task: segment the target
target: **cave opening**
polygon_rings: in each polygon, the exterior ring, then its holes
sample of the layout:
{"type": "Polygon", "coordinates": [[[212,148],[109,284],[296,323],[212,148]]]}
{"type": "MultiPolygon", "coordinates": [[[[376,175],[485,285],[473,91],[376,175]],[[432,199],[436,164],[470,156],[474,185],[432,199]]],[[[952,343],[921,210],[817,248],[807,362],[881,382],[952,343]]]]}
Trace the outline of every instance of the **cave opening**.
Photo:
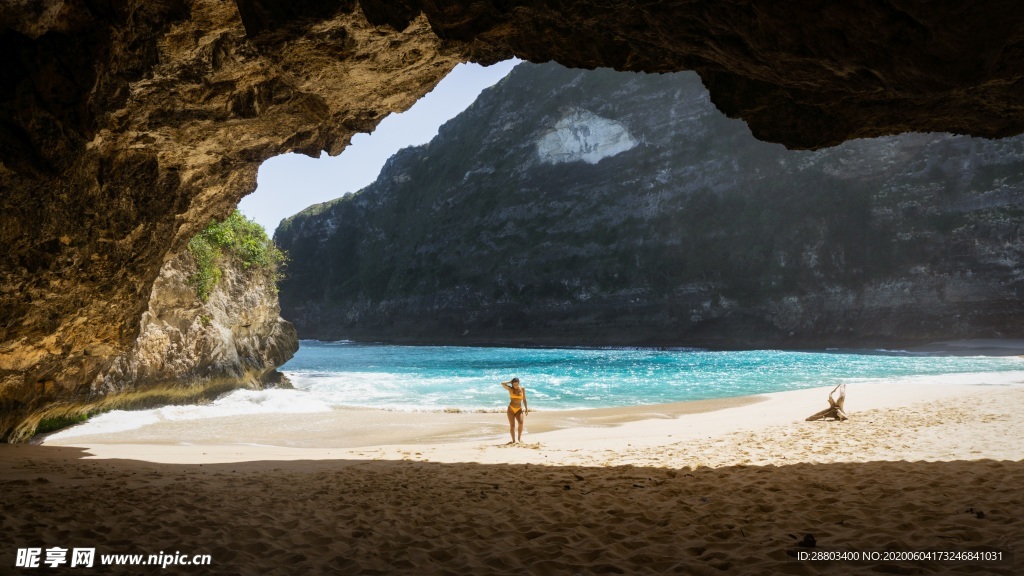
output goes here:
{"type": "Polygon", "coordinates": [[[283,154],[266,160],[260,167],[256,190],[241,200],[239,210],[249,218],[259,222],[271,237],[281,220],[315,204],[326,202],[357,191],[373,182],[386,161],[402,148],[426,144],[436,135],[440,126],[463,111],[475,101],[480,92],[506,77],[519,60],[511,59],[488,66],[471,63],[458,64],[431,92],[426,94],[405,112],[389,114],[372,132],[356,134],[343,152],[333,157],[322,153],[318,159],[295,153],[283,154]]]}
{"type": "MultiPolygon", "coordinates": [[[[107,415],[121,426],[106,448],[85,450],[85,434],[65,443],[3,450],[0,483],[10,490],[0,520],[20,565],[61,564],[68,546],[96,546],[97,557],[176,549],[213,558],[219,572],[471,571],[482,566],[504,572],[791,572],[802,547],[830,550],[914,549],[994,553],[1001,562],[1020,539],[1017,488],[1024,480],[1021,366],[1024,297],[1024,3],[898,2],[805,4],[801,2],[438,2],[362,0],[160,0],[153,2],[6,2],[0,10],[0,241],[0,441],[17,442],[107,415]],[[313,240],[290,265],[291,288],[233,256],[219,263],[217,292],[200,293],[193,271],[214,269],[189,258],[190,237],[241,206],[273,233],[280,217],[365,186],[391,152],[370,161],[357,155],[383,117],[408,108],[460,62],[493,63],[512,56],[595,71],[589,106],[544,100],[546,139],[524,129],[492,138],[488,163],[457,162],[479,152],[468,136],[445,151],[438,145],[381,205],[371,230],[342,226],[336,256],[329,260],[313,240]],[[682,105],[621,106],[625,92],[600,102],[599,78],[613,84],[612,70],[701,75],[682,105]],[[338,363],[284,367],[299,350],[347,347],[361,355],[383,334],[400,335],[407,360],[362,355],[360,362],[397,370],[343,375],[338,363]],[[516,374],[530,390],[528,442],[506,443],[504,381],[516,374]],[[844,427],[802,420],[824,402],[825,374],[853,382],[844,427]],[[736,412],[657,408],[684,388],[721,395],[711,403],[736,412]],[[319,156],[322,149],[335,158],[287,157],[278,188],[259,181],[258,165],[284,150],[319,156]],[[925,352],[849,354],[825,347],[904,347],[923,342],[943,345],[925,352]],[[311,198],[314,163],[343,163],[311,198]],[[557,409],[624,406],[636,409],[557,418],[557,409]],[[800,506],[809,501],[830,502],[840,492],[851,522],[836,521],[833,507],[800,506]],[[417,354],[428,348],[461,348],[466,358],[439,351],[452,368],[417,354]],[[684,138],[669,122],[642,118],[650,109],[688,125],[684,138]],[[177,405],[131,431],[123,427],[166,405],[177,405]],[[595,147],[563,145],[577,135],[602,137],[595,147]],[[255,211],[262,196],[296,204],[255,211]],[[786,395],[760,399],[764,385],[790,387],[786,395]],[[132,464],[158,457],[192,464],[132,464]],[[392,390],[411,392],[396,411],[392,390]],[[872,373],[844,372],[854,359],[872,373]],[[628,394],[613,402],[610,383],[628,394]]],[[[349,198],[316,232],[362,219],[368,193],[349,198]]],[[[939,561],[914,561],[896,570],[945,570],[939,561]]]]}

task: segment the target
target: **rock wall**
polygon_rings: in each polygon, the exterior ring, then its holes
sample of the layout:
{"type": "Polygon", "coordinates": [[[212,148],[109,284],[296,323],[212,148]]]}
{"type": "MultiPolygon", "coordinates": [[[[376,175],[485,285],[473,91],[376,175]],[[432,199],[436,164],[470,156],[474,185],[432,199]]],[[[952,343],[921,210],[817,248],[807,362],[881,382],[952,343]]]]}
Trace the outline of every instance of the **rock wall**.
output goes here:
{"type": "MultiPolygon", "coordinates": [[[[228,216],[242,196],[255,188],[257,168],[264,159],[283,152],[339,153],[354,133],[371,130],[389,111],[408,108],[458,62],[421,17],[400,32],[370,24],[359,10],[340,4],[318,25],[278,28],[250,38],[235,4],[218,0],[147,1],[84,5],[63,2],[4,4],[0,42],[8,55],[0,84],[0,240],[6,249],[0,258],[0,415],[35,413],[58,401],[90,395],[92,382],[135,342],[153,287],[166,261],[184,250],[186,242],[212,219],[228,216]]],[[[0,439],[10,429],[0,423],[0,439]]]]}
{"type": "Polygon", "coordinates": [[[110,409],[196,401],[213,397],[225,391],[242,387],[290,386],[287,379],[275,369],[290,359],[298,348],[298,340],[293,326],[281,318],[275,271],[243,267],[236,257],[226,256],[219,261],[220,279],[206,301],[201,301],[190,279],[197,267],[191,254],[187,250],[165,264],[153,286],[148,308],[140,320],[138,337],[129,350],[117,356],[91,383],[88,392],[65,398],[33,414],[5,413],[19,419],[4,421],[12,429],[10,440],[23,440],[32,435],[39,423],[44,421],[71,422],[78,416],[110,409]]]}
{"type": "Polygon", "coordinates": [[[196,266],[190,254],[186,252],[164,265],[154,286],[148,309],[141,318],[139,338],[128,352],[116,358],[110,367],[92,383],[92,392],[106,394],[158,387],[203,387],[228,382],[233,387],[244,386],[258,388],[268,385],[287,385],[287,380],[275,369],[290,359],[299,347],[294,327],[281,318],[274,275],[266,271],[242,268],[237,261],[230,259],[222,265],[222,276],[206,302],[200,301],[188,279],[196,266]]]}
{"type": "Polygon", "coordinates": [[[414,0],[118,0],[87,2],[13,0],[0,7],[0,177],[0,413],[35,410],[81,392],[134,341],[160,268],[212,217],[225,217],[243,195],[253,190],[258,165],[268,157],[287,152],[339,154],[354,133],[370,131],[387,113],[407,109],[459,61],[491,62],[514,55],[530,61],[657,72],[696,69],[710,90],[713,103],[727,114],[745,119],[757,137],[809,149],[849,139],[918,130],[937,130],[1004,137],[1024,130],[1021,82],[1024,77],[1024,4],[911,1],[814,5],[794,0],[634,3],[587,0],[568,5],[537,0],[429,2],[414,0]]]}
{"type": "Polygon", "coordinates": [[[657,75],[573,71],[556,65],[523,64],[451,122],[427,145],[403,150],[389,161],[376,182],[357,194],[312,207],[281,224],[275,240],[292,255],[288,277],[281,286],[282,310],[303,338],[374,340],[422,343],[600,345],[694,345],[721,348],[754,347],[898,346],[945,339],[1024,336],[1024,238],[1019,216],[1024,213],[1024,136],[990,141],[937,133],[853,141],[822,151],[794,151],[755,140],[742,122],[727,119],[716,110],[693,73],[657,75]]]}

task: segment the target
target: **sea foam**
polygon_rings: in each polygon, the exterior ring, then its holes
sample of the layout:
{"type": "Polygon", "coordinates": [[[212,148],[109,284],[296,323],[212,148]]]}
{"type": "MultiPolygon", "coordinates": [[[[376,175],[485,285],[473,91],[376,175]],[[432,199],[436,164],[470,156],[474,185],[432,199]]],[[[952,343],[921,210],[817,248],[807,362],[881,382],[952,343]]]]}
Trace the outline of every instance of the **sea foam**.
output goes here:
{"type": "Polygon", "coordinates": [[[313,394],[297,390],[278,389],[256,390],[241,389],[230,392],[208,404],[194,405],[166,406],[161,408],[135,411],[115,410],[98,415],[79,425],[53,433],[48,439],[64,439],[81,436],[120,432],[136,429],[160,422],[190,420],[252,414],[283,413],[311,413],[332,411],[331,404],[313,394]]]}

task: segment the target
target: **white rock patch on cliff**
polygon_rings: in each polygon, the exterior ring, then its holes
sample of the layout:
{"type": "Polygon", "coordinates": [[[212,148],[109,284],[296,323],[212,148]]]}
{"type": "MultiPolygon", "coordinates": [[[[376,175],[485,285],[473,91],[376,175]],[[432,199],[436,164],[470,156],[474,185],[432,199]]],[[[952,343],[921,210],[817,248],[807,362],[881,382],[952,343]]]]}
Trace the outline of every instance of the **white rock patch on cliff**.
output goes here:
{"type": "Polygon", "coordinates": [[[564,116],[545,134],[537,142],[537,151],[540,161],[553,164],[580,161],[595,164],[604,158],[613,156],[633,148],[639,143],[623,124],[594,114],[586,110],[576,109],[564,116]]]}

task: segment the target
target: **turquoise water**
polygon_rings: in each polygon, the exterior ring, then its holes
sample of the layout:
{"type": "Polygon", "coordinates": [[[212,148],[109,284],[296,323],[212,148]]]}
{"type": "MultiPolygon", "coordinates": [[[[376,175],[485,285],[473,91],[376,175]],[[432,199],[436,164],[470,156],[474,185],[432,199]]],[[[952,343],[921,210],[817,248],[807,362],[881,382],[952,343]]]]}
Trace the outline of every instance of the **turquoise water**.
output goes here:
{"type": "Polygon", "coordinates": [[[869,381],[907,382],[924,376],[981,374],[1000,381],[1023,376],[1024,361],[1016,357],[937,356],[891,352],[821,352],[763,351],[717,352],[694,350],[611,349],[554,349],[422,347],[303,341],[296,356],[282,368],[296,387],[324,404],[418,410],[463,409],[504,409],[508,397],[498,384],[517,375],[527,389],[531,407],[546,409],[578,409],[649,404],[736,396],[869,381]]]}
{"type": "Polygon", "coordinates": [[[958,357],[881,353],[757,351],[733,352],[631,349],[535,349],[396,346],[303,341],[295,357],[281,369],[290,377],[296,389],[235,390],[207,404],[103,413],[83,424],[57,432],[51,439],[125,431],[163,422],[258,414],[305,414],[329,412],[342,405],[407,410],[505,410],[509,397],[498,383],[518,376],[526,388],[531,409],[549,410],[642,405],[773,392],[846,383],[880,382],[896,386],[933,385],[937,382],[981,384],[1015,384],[1024,381],[1024,360],[1014,357],[958,357]]]}

